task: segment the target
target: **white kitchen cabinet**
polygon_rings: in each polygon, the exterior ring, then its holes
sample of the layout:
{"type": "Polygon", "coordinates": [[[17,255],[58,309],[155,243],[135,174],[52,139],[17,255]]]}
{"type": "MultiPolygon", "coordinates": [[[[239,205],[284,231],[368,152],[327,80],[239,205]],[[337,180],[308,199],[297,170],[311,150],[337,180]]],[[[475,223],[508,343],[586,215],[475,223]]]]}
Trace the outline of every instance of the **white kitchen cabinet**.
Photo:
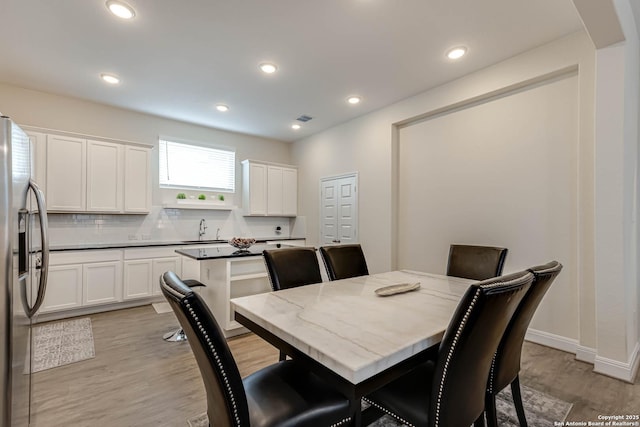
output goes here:
{"type": "Polygon", "coordinates": [[[124,252],[124,299],[133,299],[161,295],[159,283],[159,279],[162,274],[167,271],[173,271],[180,277],[182,273],[182,257],[174,252],[178,248],[174,246],[168,246],[164,247],[155,247],[126,249],[124,252]]]}
{"type": "Polygon", "coordinates": [[[44,301],[38,313],[45,313],[53,311],[65,310],[80,307],[82,304],[82,286],[83,268],[82,264],[70,264],[66,265],[51,265],[48,270],[47,285],[44,301]]]}
{"type": "Polygon", "coordinates": [[[246,160],[242,162],[243,166],[243,206],[246,215],[258,215],[263,216],[267,214],[267,165],[256,163],[246,160]]]}
{"type": "Polygon", "coordinates": [[[108,262],[83,264],[83,294],[82,302],[84,306],[89,305],[111,303],[122,301],[122,261],[110,261],[108,262]]]}
{"type": "Polygon", "coordinates": [[[46,190],[47,207],[49,211],[86,211],[86,140],[72,137],[52,135],[47,135],[46,164],[46,190]]]}
{"type": "Polygon", "coordinates": [[[282,205],[282,212],[283,216],[297,216],[297,199],[298,177],[298,171],[294,168],[283,168],[282,181],[283,194],[282,205]]]}
{"type": "Polygon", "coordinates": [[[148,213],[151,208],[151,150],[145,147],[131,146],[124,146],[124,181],[126,184],[124,188],[124,213],[148,213]]]}
{"type": "Polygon", "coordinates": [[[179,277],[182,275],[181,268],[181,260],[179,256],[164,258],[154,259],[152,265],[152,285],[153,295],[161,295],[160,285],[159,280],[162,274],[168,271],[172,271],[176,273],[179,277]]]}
{"type": "Polygon", "coordinates": [[[277,216],[284,217],[297,215],[297,169],[291,166],[263,163],[250,160],[243,160],[243,205],[246,216],[277,216]]]}
{"type": "Polygon", "coordinates": [[[52,212],[88,212],[142,214],[150,213],[151,205],[151,146],[113,140],[87,139],[76,136],[49,134],[27,129],[31,141],[34,177],[36,181],[45,192],[48,210],[52,212]]]}
{"type": "Polygon", "coordinates": [[[117,213],[122,211],[123,203],[123,181],[122,160],[122,145],[113,143],[88,140],[87,145],[87,203],[86,210],[92,212],[112,212],[117,213]]]}
{"type": "Polygon", "coordinates": [[[124,261],[123,266],[123,299],[125,300],[149,297],[152,295],[152,259],[143,259],[141,260],[132,260],[124,261]]]}

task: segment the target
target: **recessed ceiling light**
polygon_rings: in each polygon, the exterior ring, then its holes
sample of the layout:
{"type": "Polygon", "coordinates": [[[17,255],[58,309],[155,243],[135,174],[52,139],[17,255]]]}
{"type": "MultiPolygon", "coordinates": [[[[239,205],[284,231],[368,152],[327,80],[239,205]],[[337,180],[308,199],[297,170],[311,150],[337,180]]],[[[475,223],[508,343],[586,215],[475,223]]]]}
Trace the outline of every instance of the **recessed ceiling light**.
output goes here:
{"type": "Polygon", "coordinates": [[[133,8],[124,2],[117,0],[109,0],[105,3],[110,12],[116,16],[123,19],[131,19],[135,16],[135,12],[133,8]]]}
{"type": "Polygon", "coordinates": [[[111,74],[102,73],[100,76],[103,81],[110,84],[115,85],[120,83],[120,79],[116,76],[111,74]]]}
{"type": "Polygon", "coordinates": [[[358,96],[351,96],[347,98],[347,102],[350,104],[354,105],[360,103],[362,99],[358,96]]]}
{"type": "Polygon", "coordinates": [[[292,124],[291,127],[293,130],[299,130],[301,127],[301,125],[297,124],[292,124]]]}
{"type": "Polygon", "coordinates": [[[261,63],[259,67],[263,72],[267,74],[271,74],[277,71],[277,67],[275,64],[269,63],[261,63]]]}
{"type": "Polygon", "coordinates": [[[448,58],[453,60],[458,59],[465,55],[467,51],[467,48],[463,46],[459,46],[451,49],[446,54],[448,58]]]}
{"type": "Polygon", "coordinates": [[[217,104],[216,107],[217,110],[221,112],[225,112],[229,110],[229,107],[227,105],[223,104],[217,104]]]}

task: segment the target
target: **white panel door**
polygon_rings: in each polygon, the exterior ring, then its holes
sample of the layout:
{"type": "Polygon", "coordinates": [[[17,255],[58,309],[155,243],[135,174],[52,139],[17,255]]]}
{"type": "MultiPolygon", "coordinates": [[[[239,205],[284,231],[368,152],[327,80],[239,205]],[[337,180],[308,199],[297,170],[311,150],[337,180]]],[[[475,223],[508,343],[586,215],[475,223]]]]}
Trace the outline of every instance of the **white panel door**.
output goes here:
{"type": "Polygon", "coordinates": [[[74,264],[70,265],[50,266],[48,271],[47,284],[47,288],[43,304],[40,310],[40,313],[63,310],[82,306],[82,264],[74,264]]]}
{"type": "Polygon", "coordinates": [[[120,212],[122,209],[122,193],[123,189],[122,174],[121,145],[106,142],[94,141],[87,141],[87,211],[108,212],[120,212]]]}
{"type": "Polygon", "coordinates": [[[124,261],[124,268],[123,299],[127,300],[132,299],[148,297],[152,295],[152,259],[143,259],[141,260],[134,260],[124,261]]]}
{"type": "Polygon", "coordinates": [[[91,263],[83,265],[83,305],[89,305],[109,303],[122,301],[122,265],[121,261],[108,261],[110,262],[91,263]]]}
{"type": "Polygon", "coordinates": [[[47,205],[49,211],[85,211],[86,207],[86,140],[77,138],[47,135],[47,165],[46,169],[47,183],[47,205]]]}
{"type": "Polygon", "coordinates": [[[152,285],[153,295],[161,294],[160,286],[159,281],[161,275],[168,271],[173,271],[180,277],[182,276],[181,271],[181,261],[180,257],[171,257],[169,258],[161,258],[153,260],[152,277],[152,285]]]}
{"type": "Polygon", "coordinates": [[[127,146],[125,149],[124,182],[124,213],[148,213],[151,208],[151,191],[150,150],[142,147],[127,146]]]}
{"type": "Polygon", "coordinates": [[[297,169],[283,168],[282,185],[283,190],[282,211],[284,216],[297,216],[297,169]]]}
{"type": "Polygon", "coordinates": [[[280,167],[272,166],[268,166],[267,171],[267,215],[282,215],[283,211],[283,169],[280,167]]]}
{"type": "Polygon", "coordinates": [[[243,190],[246,196],[245,200],[248,205],[244,207],[248,215],[266,215],[267,211],[267,167],[263,164],[258,164],[250,163],[244,167],[248,167],[245,177],[246,181],[243,185],[243,190]]]}
{"type": "Polygon", "coordinates": [[[358,201],[357,192],[357,174],[331,178],[321,179],[321,229],[320,244],[340,244],[353,243],[357,241],[357,223],[358,219],[357,212],[358,201]]]}

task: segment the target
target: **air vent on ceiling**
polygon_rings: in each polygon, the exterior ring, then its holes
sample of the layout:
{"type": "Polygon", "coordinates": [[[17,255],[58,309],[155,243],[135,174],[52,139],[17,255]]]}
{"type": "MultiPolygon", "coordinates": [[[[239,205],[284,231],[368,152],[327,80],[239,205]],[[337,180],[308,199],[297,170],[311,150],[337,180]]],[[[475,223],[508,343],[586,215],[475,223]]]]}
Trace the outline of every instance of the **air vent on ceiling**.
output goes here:
{"type": "Polygon", "coordinates": [[[312,119],[312,117],[305,115],[301,115],[295,120],[302,122],[306,122],[312,119]]]}

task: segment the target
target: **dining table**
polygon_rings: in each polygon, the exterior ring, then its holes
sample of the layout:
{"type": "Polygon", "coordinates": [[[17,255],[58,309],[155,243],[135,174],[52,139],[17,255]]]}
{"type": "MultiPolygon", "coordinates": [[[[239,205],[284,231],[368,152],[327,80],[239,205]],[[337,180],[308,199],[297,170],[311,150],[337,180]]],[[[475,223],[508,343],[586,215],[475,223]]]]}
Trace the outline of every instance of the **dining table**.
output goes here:
{"type": "Polygon", "coordinates": [[[473,280],[407,270],[400,270],[320,283],[230,299],[235,320],[324,379],[350,399],[353,426],[365,425],[361,408],[361,398],[410,371],[419,364],[433,357],[460,299],[473,280]],[[407,285],[415,290],[383,296],[390,286],[407,285]]]}

